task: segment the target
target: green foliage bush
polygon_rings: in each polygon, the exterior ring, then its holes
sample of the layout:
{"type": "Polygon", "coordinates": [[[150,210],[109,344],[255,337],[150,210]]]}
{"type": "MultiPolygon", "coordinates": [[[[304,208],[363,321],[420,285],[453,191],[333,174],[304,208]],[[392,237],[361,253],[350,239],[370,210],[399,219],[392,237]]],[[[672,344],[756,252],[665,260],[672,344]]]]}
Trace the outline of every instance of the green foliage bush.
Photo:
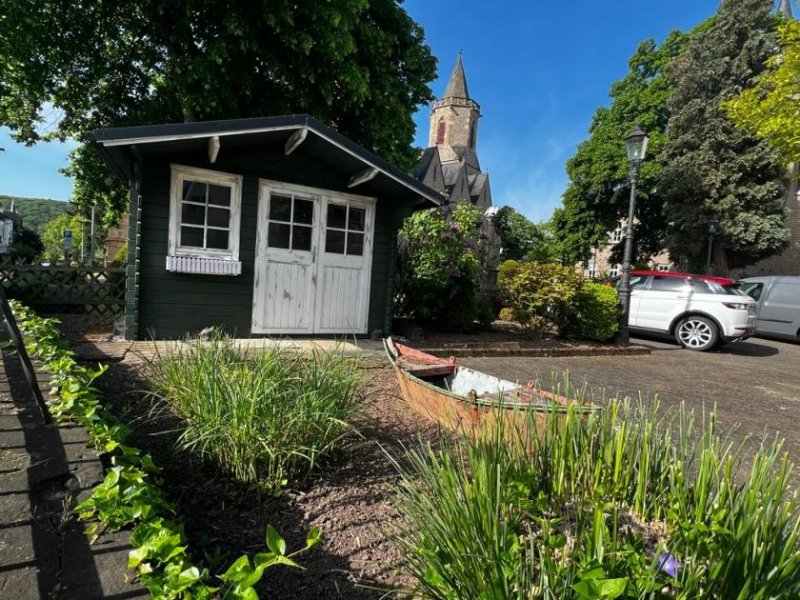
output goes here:
{"type": "Polygon", "coordinates": [[[235,347],[231,339],[215,336],[208,342],[191,341],[187,347],[155,358],[150,363],[152,394],[181,420],[179,445],[195,453],[238,481],[275,492],[291,478],[298,478],[312,470],[320,459],[331,452],[344,435],[353,430],[349,423],[359,406],[361,381],[353,361],[333,353],[315,352],[309,356],[281,347],[265,349],[251,355],[235,347]]]}
{"type": "Polygon", "coordinates": [[[517,321],[516,316],[512,308],[504,307],[500,311],[498,316],[499,320],[506,321],[517,321]]]}
{"type": "Polygon", "coordinates": [[[610,340],[618,330],[620,312],[618,295],[614,287],[598,283],[585,282],[573,299],[572,307],[564,328],[566,333],[573,337],[602,341],[610,340]]]}
{"type": "Polygon", "coordinates": [[[516,260],[506,260],[499,264],[497,271],[497,280],[498,284],[502,281],[512,276],[517,272],[519,268],[520,262],[516,260]]]}
{"type": "MultiPolygon", "coordinates": [[[[133,548],[129,554],[128,567],[136,569],[139,579],[155,598],[170,600],[181,598],[239,600],[251,600],[257,596],[254,588],[266,569],[277,564],[296,566],[293,557],[321,541],[321,530],[312,527],[307,537],[305,548],[291,554],[286,554],[286,544],[271,526],[267,526],[265,542],[268,551],[256,554],[253,558],[241,556],[226,570],[216,575],[222,585],[214,585],[208,568],[193,564],[177,505],[169,501],[157,483],[159,470],[150,455],[124,443],[131,430],[116,419],[101,403],[91,383],[106,370],[103,366],[95,370],[78,365],[72,353],[61,341],[56,319],[42,319],[20,303],[12,301],[12,308],[24,337],[27,351],[51,373],[50,411],[57,420],[74,420],[87,429],[93,446],[109,458],[111,465],[103,482],[93,489],[91,496],[75,508],[82,519],[97,519],[111,532],[133,525],[130,541],[133,548]]],[[[85,529],[88,535],[95,535],[100,525],[96,520],[85,529]]]]}
{"type": "MultiPolygon", "coordinates": [[[[669,418],[659,418],[657,403],[649,408],[616,399],[601,410],[582,418],[574,403],[563,413],[550,412],[539,425],[539,434],[518,445],[508,443],[514,432],[503,432],[503,422],[485,437],[470,437],[455,445],[441,440],[438,445],[423,443],[408,452],[396,500],[402,520],[396,538],[406,557],[420,597],[439,599],[679,599],[789,600],[800,597],[800,525],[796,492],[789,492],[793,474],[779,441],[765,442],[754,453],[717,436],[715,413],[703,414],[699,424],[683,407],[669,418]]],[[[569,387],[553,390],[580,399],[569,387]]]]}
{"type": "Polygon", "coordinates": [[[517,319],[526,329],[531,336],[538,338],[555,328],[561,328],[572,309],[572,304],[581,287],[581,279],[574,269],[556,264],[522,263],[515,269],[509,269],[503,277],[498,279],[498,288],[504,302],[513,312],[517,319]]]}
{"type": "Polygon", "coordinates": [[[405,220],[399,235],[400,241],[398,291],[402,302],[396,309],[400,316],[413,316],[422,323],[447,330],[462,331],[475,329],[491,322],[493,316],[485,308],[486,301],[479,295],[478,280],[481,268],[479,256],[484,237],[481,231],[481,211],[474,206],[459,203],[456,207],[444,207],[417,212],[405,220]]]}

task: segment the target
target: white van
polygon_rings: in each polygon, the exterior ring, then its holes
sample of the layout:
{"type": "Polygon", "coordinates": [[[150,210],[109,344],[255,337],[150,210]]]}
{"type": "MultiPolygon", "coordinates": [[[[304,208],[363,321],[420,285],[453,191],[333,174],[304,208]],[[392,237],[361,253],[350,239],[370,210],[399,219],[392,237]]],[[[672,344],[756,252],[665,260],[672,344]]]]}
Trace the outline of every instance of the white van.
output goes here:
{"type": "Polygon", "coordinates": [[[800,276],[763,276],[746,278],[741,281],[741,289],[757,301],[757,318],[756,334],[766,336],[800,341],[800,276]]]}

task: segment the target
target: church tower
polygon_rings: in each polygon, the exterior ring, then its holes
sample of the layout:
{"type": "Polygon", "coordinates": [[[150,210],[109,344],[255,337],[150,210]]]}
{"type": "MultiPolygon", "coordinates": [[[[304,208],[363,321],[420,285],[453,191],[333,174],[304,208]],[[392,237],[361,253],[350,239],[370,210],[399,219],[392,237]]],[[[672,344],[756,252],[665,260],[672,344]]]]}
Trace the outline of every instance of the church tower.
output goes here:
{"type": "Polygon", "coordinates": [[[460,52],[456,64],[451,75],[443,97],[433,105],[430,120],[429,146],[448,146],[475,150],[477,142],[477,129],[480,110],[479,104],[470,98],[463,66],[462,56],[460,52]]]}
{"type": "Polygon", "coordinates": [[[484,211],[492,205],[488,174],[481,171],[477,153],[478,121],[481,115],[479,104],[470,97],[463,65],[462,56],[460,52],[442,98],[433,104],[430,117],[429,145],[417,170],[416,177],[427,185],[447,196],[450,202],[470,202],[484,211]]]}

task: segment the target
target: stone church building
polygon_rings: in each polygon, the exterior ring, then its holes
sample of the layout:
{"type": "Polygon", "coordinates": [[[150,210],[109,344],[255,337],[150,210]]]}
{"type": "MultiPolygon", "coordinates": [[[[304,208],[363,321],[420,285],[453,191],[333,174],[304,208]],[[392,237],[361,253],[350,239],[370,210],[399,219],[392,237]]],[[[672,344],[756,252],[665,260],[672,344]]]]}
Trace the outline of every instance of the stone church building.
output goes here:
{"type": "Polygon", "coordinates": [[[493,206],[488,173],[481,170],[477,153],[478,120],[481,116],[479,104],[469,96],[461,54],[460,52],[457,61],[449,80],[443,97],[433,104],[430,117],[429,146],[425,151],[415,174],[416,178],[431,188],[447,197],[451,203],[469,202],[484,211],[493,206]]]}

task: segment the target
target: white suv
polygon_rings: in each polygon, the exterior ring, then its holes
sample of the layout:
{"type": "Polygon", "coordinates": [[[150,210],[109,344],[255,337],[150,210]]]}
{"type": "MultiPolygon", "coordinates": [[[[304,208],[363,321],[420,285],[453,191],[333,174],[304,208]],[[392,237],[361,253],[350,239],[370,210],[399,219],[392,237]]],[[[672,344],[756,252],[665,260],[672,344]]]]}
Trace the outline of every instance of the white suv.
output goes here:
{"type": "MultiPolygon", "coordinates": [[[[631,301],[629,323],[631,331],[670,335],[685,348],[705,352],[722,343],[742,340],[754,335],[756,323],[756,302],[737,288],[734,280],[716,277],[683,273],[646,271],[631,271],[631,301]]],[[[612,281],[619,287],[619,277],[612,281]]]]}

